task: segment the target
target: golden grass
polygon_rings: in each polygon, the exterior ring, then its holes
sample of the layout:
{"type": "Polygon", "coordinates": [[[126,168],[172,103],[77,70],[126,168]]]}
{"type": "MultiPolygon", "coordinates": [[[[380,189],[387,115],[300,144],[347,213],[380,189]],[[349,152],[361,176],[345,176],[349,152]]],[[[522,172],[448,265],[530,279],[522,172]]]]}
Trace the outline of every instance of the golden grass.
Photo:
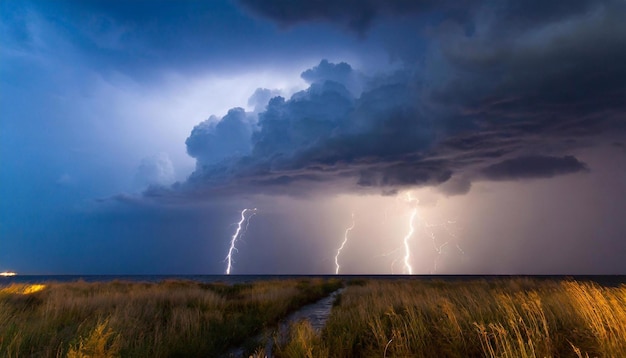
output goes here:
{"type": "MultiPolygon", "coordinates": [[[[349,286],[339,298],[326,327],[321,333],[314,331],[307,322],[298,322],[291,327],[288,341],[274,348],[277,357],[586,357],[626,357],[626,286],[604,287],[590,282],[514,280],[460,282],[388,281],[372,280],[349,286]]],[[[189,281],[169,281],[158,283],[136,283],[115,281],[106,283],[49,283],[37,285],[11,285],[0,288],[0,357],[127,357],[216,356],[275,323],[300,306],[318,299],[340,286],[340,281],[302,280],[267,281],[242,285],[206,284],[189,281]]],[[[264,356],[261,349],[254,356],[264,356]]]]}
{"type": "Polygon", "coordinates": [[[626,357],[626,286],[606,288],[593,283],[569,281],[559,282],[524,279],[492,281],[458,282],[392,281],[372,280],[361,286],[349,286],[339,299],[324,330],[318,335],[303,324],[291,326],[291,340],[276,350],[281,357],[514,357],[626,357]]]}
{"type": "Polygon", "coordinates": [[[67,354],[67,358],[79,358],[102,357],[114,357],[118,356],[120,340],[121,336],[109,329],[107,321],[98,323],[91,333],[85,338],[81,337],[79,342],[76,346],[71,346],[67,354]]]}
{"type": "Polygon", "coordinates": [[[311,325],[308,321],[302,321],[294,323],[290,327],[288,341],[286,344],[277,346],[276,356],[281,357],[300,357],[304,358],[323,357],[328,357],[329,353],[328,349],[323,343],[319,334],[315,332],[311,325]]]}
{"type": "Polygon", "coordinates": [[[206,284],[190,281],[167,281],[159,283],[138,283],[117,281],[102,283],[49,283],[39,286],[14,284],[0,288],[0,357],[169,357],[173,356],[204,357],[219,355],[276,322],[298,307],[323,297],[341,285],[337,280],[308,279],[304,280],[279,280],[233,285],[219,284],[206,284]]]}

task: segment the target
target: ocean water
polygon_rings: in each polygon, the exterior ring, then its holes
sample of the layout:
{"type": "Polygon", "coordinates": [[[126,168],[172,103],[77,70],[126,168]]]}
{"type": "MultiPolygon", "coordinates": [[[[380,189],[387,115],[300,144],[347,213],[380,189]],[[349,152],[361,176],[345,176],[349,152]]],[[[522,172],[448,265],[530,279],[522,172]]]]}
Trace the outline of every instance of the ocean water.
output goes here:
{"type": "Polygon", "coordinates": [[[142,282],[158,282],[166,280],[189,280],[206,283],[221,282],[228,284],[246,283],[265,280],[299,279],[308,278],[339,278],[348,280],[355,279],[411,280],[431,281],[435,280],[444,281],[460,281],[491,280],[511,278],[529,278],[543,280],[564,280],[573,279],[579,281],[590,281],[605,286],[618,286],[622,284],[626,285],[626,275],[18,275],[7,277],[0,277],[0,285],[15,283],[22,283],[69,282],[81,280],[87,282],[103,282],[116,280],[142,282]]]}

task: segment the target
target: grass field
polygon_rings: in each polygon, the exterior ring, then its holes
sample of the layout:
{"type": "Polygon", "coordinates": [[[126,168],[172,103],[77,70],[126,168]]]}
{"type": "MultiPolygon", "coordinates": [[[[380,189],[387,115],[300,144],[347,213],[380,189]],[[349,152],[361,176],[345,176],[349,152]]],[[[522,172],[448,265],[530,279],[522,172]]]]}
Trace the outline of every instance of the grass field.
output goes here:
{"type": "MultiPolygon", "coordinates": [[[[626,286],[604,287],[589,282],[536,280],[519,278],[466,282],[399,280],[352,280],[336,302],[326,327],[320,332],[315,332],[306,321],[291,325],[288,341],[274,345],[273,354],[279,357],[599,357],[626,357],[626,286]]],[[[159,283],[137,283],[116,281],[105,283],[51,283],[35,285],[13,285],[0,287],[0,357],[216,357],[277,323],[291,311],[325,296],[344,284],[338,280],[303,279],[264,281],[248,284],[227,285],[218,283],[208,284],[190,281],[167,281],[159,283]]],[[[259,342],[248,342],[251,353],[259,342]]],[[[265,354],[257,348],[259,358],[265,354]]]]}
{"type": "Polygon", "coordinates": [[[279,357],[542,357],[626,357],[626,286],[607,288],[592,283],[569,281],[540,281],[529,279],[505,279],[493,281],[457,282],[393,281],[359,281],[349,286],[336,303],[328,322],[321,334],[317,333],[305,322],[294,323],[290,330],[290,341],[273,349],[279,357]]]}
{"type": "Polygon", "coordinates": [[[0,287],[0,357],[214,357],[224,353],[228,348],[245,343],[246,339],[275,324],[291,311],[327,295],[342,285],[339,280],[300,279],[256,282],[249,284],[228,285],[219,283],[207,284],[190,281],[167,281],[159,283],[142,283],[117,281],[101,283],[50,283],[34,285],[16,284],[0,287]]]}

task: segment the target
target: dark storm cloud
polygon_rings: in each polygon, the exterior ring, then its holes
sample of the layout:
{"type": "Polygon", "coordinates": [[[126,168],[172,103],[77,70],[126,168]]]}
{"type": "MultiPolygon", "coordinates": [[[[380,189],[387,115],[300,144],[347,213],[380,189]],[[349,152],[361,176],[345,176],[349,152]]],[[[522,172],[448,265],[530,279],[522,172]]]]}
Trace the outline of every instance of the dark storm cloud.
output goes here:
{"type": "MultiPolygon", "coordinates": [[[[299,23],[319,21],[324,21],[361,32],[368,29],[377,18],[413,15],[427,13],[438,13],[441,21],[452,19],[457,22],[465,22],[470,20],[470,15],[487,2],[470,1],[389,0],[320,0],[314,1],[298,0],[294,1],[288,0],[238,0],[246,7],[257,13],[283,25],[291,26],[299,23]]],[[[529,1],[521,0],[497,1],[487,4],[498,19],[503,28],[508,29],[528,28],[536,24],[559,20],[565,17],[586,12],[596,4],[598,0],[575,0],[566,2],[533,0],[529,1]]]]}
{"type": "MultiPolygon", "coordinates": [[[[439,14],[439,21],[427,32],[429,44],[417,64],[406,55],[402,67],[394,73],[358,74],[349,64],[321,61],[319,65],[301,74],[311,87],[288,98],[274,97],[260,115],[250,142],[251,154],[215,165],[198,168],[186,185],[224,188],[235,183],[239,190],[280,191],[314,191],[334,183],[346,190],[378,190],[389,193],[406,186],[438,185],[443,193],[452,195],[468,193],[474,180],[509,180],[543,178],[586,171],[588,166],[571,155],[576,148],[605,142],[609,136],[623,135],[626,109],[626,40],[626,24],[620,15],[626,13],[626,3],[619,1],[574,1],[570,6],[549,2],[506,1],[495,4],[474,2],[457,5],[467,16],[462,18],[448,14],[451,5],[436,6],[427,2],[306,2],[298,12],[292,3],[243,1],[246,5],[282,24],[322,20],[362,31],[375,17],[411,16],[412,12],[430,11],[439,14]],[[360,85],[358,91],[350,90],[356,79],[360,85]]],[[[398,33],[409,49],[412,45],[412,34],[398,33]]]]}
{"type": "MultiPolygon", "coordinates": [[[[448,179],[451,174],[444,161],[430,159],[418,153],[430,146],[432,129],[427,122],[416,118],[417,109],[408,103],[409,90],[404,83],[388,83],[355,97],[343,84],[329,79],[348,80],[352,70],[348,64],[332,64],[323,60],[319,66],[304,72],[303,76],[312,82],[309,88],[295,94],[289,99],[278,96],[270,100],[265,111],[258,114],[258,123],[249,143],[253,146],[250,155],[241,156],[236,159],[217,163],[199,159],[197,169],[190,178],[189,183],[219,187],[229,184],[237,183],[238,190],[255,187],[262,191],[285,190],[282,186],[294,186],[295,191],[303,189],[295,183],[306,182],[311,187],[339,179],[350,179],[359,187],[370,188],[417,185],[435,185],[448,179]]],[[[218,136],[215,130],[203,123],[196,127],[187,141],[188,152],[196,158],[204,158],[216,154],[216,146],[211,146],[218,136]]],[[[224,144],[242,143],[243,136],[224,135],[224,144]]],[[[221,123],[232,120],[230,112],[215,128],[221,123]]],[[[244,119],[245,115],[240,109],[239,114],[244,119]]]]}
{"type": "Polygon", "coordinates": [[[453,177],[441,184],[438,188],[440,192],[447,196],[461,195],[466,194],[470,191],[471,187],[471,181],[466,177],[460,176],[456,176],[458,177],[453,177]]]}
{"type": "Polygon", "coordinates": [[[579,15],[554,23],[543,24],[539,27],[505,37],[499,32],[500,26],[494,23],[485,35],[466,37],[456,33],[442,35],[441,49],[457,76],[434,91],[433,96],[447,105],[462,104],[466,112],[485,116],[499,116],[509,120],[525,116],[567,116],[594,113],[600,108],[606,107],[624,110],[623,97],[626,81],[626,69],[620,65],[626,58],[626,27],[620,14],[626,13],[626,3],[597,6],[588,14],[579,15]]]}
{"type": "Polygon", "coordinates": [[[586,165],[573,156],[555,157],[536,155],[532,156],[526,156],[509,159],[503,161],[486,167],[482,171],[486,178],[492,180],[510,180],[521,179],[544,178],[550,178],[559,175],[574,173],[587,170],[586,165]]]}
{"type": "Polygon", "coordinates": [[[287,26],[310,21],[327,21],[360,32],[366,31],[377,18],[384,16],[388,16],[428,12],[428,11],[455,8],[451,5],[462,7],[458,4],[466,1],[458,1],[402,0],[389,1],[381,0],[348,0],[338,1],[328,0],[306,1],[274,0],[269,1],[257,0],[240,0],[240,2],[250,9],[283,25],[287,26]]]}

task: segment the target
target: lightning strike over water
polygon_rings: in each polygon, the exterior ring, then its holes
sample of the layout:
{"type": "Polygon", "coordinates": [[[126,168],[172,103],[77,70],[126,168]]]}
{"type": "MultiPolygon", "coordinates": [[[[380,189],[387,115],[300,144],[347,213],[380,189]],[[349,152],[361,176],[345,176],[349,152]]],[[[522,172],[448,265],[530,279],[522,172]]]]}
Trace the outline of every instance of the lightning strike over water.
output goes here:
{"type": "MultiPolygon", "coordinates": [[[[408,231],[404,237],[402,244],[391,251],[376,256],[393,258],[390,268],[391,274],[396,274],[395,266],[401,259],[403,262],[402,274],[413,274],[414,268],[412,262],[415,258],[410,248],[424,244],[423,240],[425,239],[431,244],[425,247],[431,247],[434,252],[434,258],[432,258],[432,266],[428,268],[420,266],[417,270],[421,273],[425,268],[429,274],[437,274],[441,261],[447,258],[454,258],[453,253],[455,248],[461,256],[465,256],[465,251],[460,247],[458,232],[458,221],[449,219],[432,222],[425,218],[419,208],[419,199],[415,197],[411,191],[407,191],[396,197],[396,208],[402,203],[409,206],[409,212],[406,212],[404,217],[409,216],[409,227],[408,231]],[[399,253],[404,251],[404,257],[399,253]],[[418,241],[413,244],[412,241],[418,241]]],[[[428,250],[422,250],[420,258],[428,254],[428,250]]],[[[387,209],[384,214],[387,215],[387,209]]]]}
{"type": "MultiPolygon", "coordinates": [[[[404,263],[403,274],[413,274],[413,268],[411,264],[411,250],[409,242],[415,233],[414,221],[418,211],[417,206],[418,200],[413,196],[411,190],[401,195],[396,197],[396,206],[402,202],[409,205],[412,208],[409,215],[409,231],[403,239],[403,244],[390,252],[381,254],[384,257],[393,256],[401,250],[405,251],[403,261],[404,263]]],[[[403,257],[399,256],[392,261],[390,269],[391,269],[391,274],[395,274],[394,265],[403,257]]],[[[385,212],[385,218],[387,215],[387,208],[385,212]]]]}
{"type": "Polygon", "coordinates": [[[414,208],[411,213],[409,223],[409,231],[403,240],[404,242],[404,246],[405,252],[404,261],[405,273],[413,275],[412,267],[410,264],[410,258],[411,254],[409,244],[409,239],[413,236],[414,230],[413,222],[417,213],[417,208],[414,208]]]}
{"type": "Polygon", "coordinates": [[[248,208],[242,210],[241,215],[241,219],[237,224],[237,228],[231,239],[228,254],[226,258],[227,262],[226,272],[225,270],[226,275],[230,275],[232,267],[232,256],[234,251],[238,251],[236,247],[235,247],[237,239],[241,237],[246,232],[249,225],[250,218],[256,214],[257,209],[246,209],[248,208]],[[251,212],[253,213],[246,218],[246,212],[251,212]],[[242,228],[244,223],[246,224],[242,232],[242,228]]]}
{"type": "Polygon", "coordinates": [[[345,234],[344,232],[344,237],[343,241],[341,245],[338,249],[335,258],[336,271],[335,274],[339,274],[340,266],[338,262],[338,259],[341,252],[347,242],[349,232],[354,229],[355,226],[354,213],[352,213],[352,223],[350,227],[346,229],[345,234]]]}

